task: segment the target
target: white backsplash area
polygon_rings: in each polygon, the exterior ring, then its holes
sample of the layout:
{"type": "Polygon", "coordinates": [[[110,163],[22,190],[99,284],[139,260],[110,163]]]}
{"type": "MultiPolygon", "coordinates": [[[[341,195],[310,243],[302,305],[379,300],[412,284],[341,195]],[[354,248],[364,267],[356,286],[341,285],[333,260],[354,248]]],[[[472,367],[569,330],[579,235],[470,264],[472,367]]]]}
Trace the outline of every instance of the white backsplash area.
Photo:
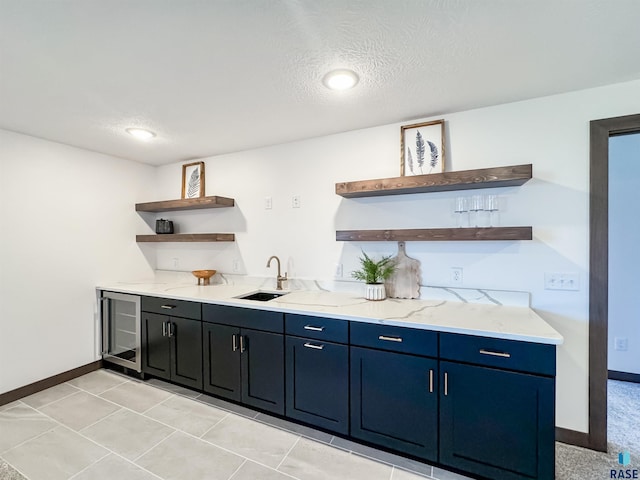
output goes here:
{"type": "MultiPolygon", "coordinates": [[[[526,292],[495,290],[457,288],[420,285],[420,300],[444,300],[450,302],[455,302],[526,307],[530,307],[530,294],[526,292]]],[[[337,281],[329,281],[293,278],[284,283],[284,289],[294,291],[327,291],[345,293],[363,294],[364,286],[361,282],[336,280],[337,281]]],[[[251,286],[257,289],[275,290],[276,286],[275,276],[269,277],[216,273],[211,279],[211,289],[218,285],[234,285],[251,286]]],[[[141,279],[140,283],[173,283],[196,284],[198,280],[189,272],[162,270],[156,270],[153,279],[141,279]]],[[[126,282],[130,284],[135,282],[126,282]]]]}

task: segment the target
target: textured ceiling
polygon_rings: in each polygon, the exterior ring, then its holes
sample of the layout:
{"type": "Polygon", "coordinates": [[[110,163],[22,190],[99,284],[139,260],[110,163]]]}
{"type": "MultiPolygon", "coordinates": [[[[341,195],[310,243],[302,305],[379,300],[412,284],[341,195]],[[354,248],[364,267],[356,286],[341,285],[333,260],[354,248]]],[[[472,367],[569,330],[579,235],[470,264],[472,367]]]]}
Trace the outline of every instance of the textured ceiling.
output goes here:
{"type": "Polygon", "coordinates": [[[640,0],[109,0],[0,0],[0,128],[27,134],[150,164],[163,164],[379,125],[597,86],[640,78],[640,0]],[[333,68],[352,68],[362,79],[356,89],[344,92],[330,92],[320,82],[325,73],[333,68]],[[124,127],[146,127],[158,133],[153,142],[141,143],[124,133],[124,127]]]}

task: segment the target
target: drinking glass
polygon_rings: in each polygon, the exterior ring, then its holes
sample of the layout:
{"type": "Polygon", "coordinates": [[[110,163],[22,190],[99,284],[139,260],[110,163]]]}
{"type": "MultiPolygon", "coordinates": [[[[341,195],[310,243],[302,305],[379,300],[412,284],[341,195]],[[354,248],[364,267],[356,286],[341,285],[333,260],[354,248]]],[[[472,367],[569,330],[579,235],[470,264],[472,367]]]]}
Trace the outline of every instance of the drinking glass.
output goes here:
{"type": "Polygon", "coordinates": [[[454,211],[457,215],[456,214],[457,220],[457,227],[461,228],[469,225],[468,216],[468,201],[467,197],[461,196],[455,198],[455,206],[454,211]],[[464,220],[466,216],[466,221],[464,220]]]}
{"type": "Polygon", "coordinates": [[[498,225],[498,210],[499,212],[498,195],[486,195],[485,206],[485,210],[489,211],[489,226],[493,227],[498,225]]]}
{"type": "Polygon", "coordinates": [[[471,199],[470,212],[473,212],[473,223],[475,227],[479,227],[482,222],[480,217],[484,211],[484,197],[481,195],[473,195],[471,199]]]}

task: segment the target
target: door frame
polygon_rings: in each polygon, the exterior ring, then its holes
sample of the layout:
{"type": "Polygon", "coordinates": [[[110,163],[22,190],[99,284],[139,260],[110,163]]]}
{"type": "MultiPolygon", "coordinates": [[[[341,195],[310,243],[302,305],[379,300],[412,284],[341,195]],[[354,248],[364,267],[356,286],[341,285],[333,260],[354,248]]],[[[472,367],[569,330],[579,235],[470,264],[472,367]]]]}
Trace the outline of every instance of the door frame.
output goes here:
{"type": "Polygon", "coordinates": [[[588,447],[602,452],[607,452],[607,387],[608,365],[608,207],[609,159],[609,137],[621,134],[631,133],[640,131],[640,114],[590,121],[590,151],[589,240],[590,244],[589,251],[589,422],[588,447]]]}

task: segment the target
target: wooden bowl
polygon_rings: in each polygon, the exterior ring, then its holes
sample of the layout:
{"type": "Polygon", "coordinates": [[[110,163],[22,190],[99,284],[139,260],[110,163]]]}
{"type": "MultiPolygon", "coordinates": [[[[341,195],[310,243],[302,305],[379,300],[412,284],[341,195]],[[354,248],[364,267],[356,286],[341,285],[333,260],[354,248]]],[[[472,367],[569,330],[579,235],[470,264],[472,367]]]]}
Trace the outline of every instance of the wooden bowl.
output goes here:
{"type": "Polygon", "coordinates": [[[198,278],[198,285],[209,285],[210,283],[210,279],[216,272],[216,270],[195,270],[191,272],[194,276],[198,278]]]}

